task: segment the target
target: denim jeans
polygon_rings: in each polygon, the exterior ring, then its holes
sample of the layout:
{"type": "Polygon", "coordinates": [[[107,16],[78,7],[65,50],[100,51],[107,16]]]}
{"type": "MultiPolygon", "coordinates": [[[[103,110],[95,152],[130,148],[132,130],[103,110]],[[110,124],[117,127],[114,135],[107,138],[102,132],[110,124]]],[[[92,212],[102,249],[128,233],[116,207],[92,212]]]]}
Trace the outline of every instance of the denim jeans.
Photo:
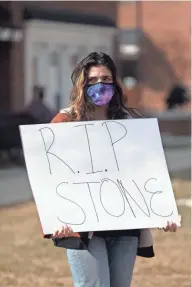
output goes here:
{"type": "Polygon", "coordinates": [[[89,242],[88,250],[67,250],[68,261],[70,266],[71,271],[74,284],[74,287],[129,287],[131,283],[134,266],[137,252],[138,242],[138,237],[130,237],[126,236],[101,238],[94,236],[89,242]]]}

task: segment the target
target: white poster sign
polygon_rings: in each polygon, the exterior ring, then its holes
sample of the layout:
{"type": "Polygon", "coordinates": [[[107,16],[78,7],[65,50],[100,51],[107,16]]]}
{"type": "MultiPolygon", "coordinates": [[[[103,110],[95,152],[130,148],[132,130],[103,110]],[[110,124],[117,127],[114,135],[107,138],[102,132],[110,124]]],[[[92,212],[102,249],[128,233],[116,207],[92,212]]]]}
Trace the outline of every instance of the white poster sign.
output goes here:
{"type": "Polygon", "coordinates": [[[44,234],[51,234],[65,223],[71,225],[74,231],[86,231],[109,230],[162,227],[169,221],[178,222],[178,212],[168,172],[160,135],[157,119],[129,119],[125,120],[81,122],[20,126],[20,129],[28,175],[44,234]]]}

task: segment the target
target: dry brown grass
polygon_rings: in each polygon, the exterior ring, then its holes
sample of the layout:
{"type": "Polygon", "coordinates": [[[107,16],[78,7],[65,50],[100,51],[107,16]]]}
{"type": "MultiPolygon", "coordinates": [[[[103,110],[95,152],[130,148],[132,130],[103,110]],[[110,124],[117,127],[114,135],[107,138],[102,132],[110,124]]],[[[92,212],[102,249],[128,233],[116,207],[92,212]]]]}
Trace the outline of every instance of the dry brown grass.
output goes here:
{"type": "MultiPolygon", "coordinates": [[[[0,241],[0,287],[40,287],[44,286],[49,287],[71,287],[72,283],[64,249],[59,248],[55,248],[50,240],[42,239],[40,235],[40,227],[35,206],[32,202],[18,206],[0,209],[0,228],[1,232],[0,241]]],[[[147,259],[137,258],[132,287],[150,287],[154,286],[159,287],[186,287],[191,286],[190,281],[190,208],[180,208],[180,212],[183,216],[183,226],[176,234],[166,233],[155,229],[154,233],[156,257],[153,259],[147,259]]],[[[177,198],[186,197],[182,195],[189,195],[190,191],[188,191],[189,185],[180,183],[175,185],[174,189],[177,198]]]]}
{"type": "Polygon", "coordinates": [[[172,179],[172,185],[174,192],[175,196],[177,199],[184,198],[190,198],[191,196],[191,181],[187,180],[183,181],[185,180],[178,179],[174,179],[173,181],[172,179]]]}

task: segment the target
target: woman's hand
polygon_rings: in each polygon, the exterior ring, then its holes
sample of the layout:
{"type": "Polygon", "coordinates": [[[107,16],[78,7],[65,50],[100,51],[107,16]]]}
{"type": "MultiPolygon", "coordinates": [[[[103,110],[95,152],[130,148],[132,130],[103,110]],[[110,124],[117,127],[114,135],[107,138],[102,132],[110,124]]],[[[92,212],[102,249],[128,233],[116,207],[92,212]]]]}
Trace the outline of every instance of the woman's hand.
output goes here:
{"type": "MultiPolygon", "coordinates": [[[[165,227],[162,229],[166,232],[170,231],[168,232],[176,232],[177,230],[178,225],[175,223],[169,222],[168,220],[166,227],[165,227]]],[[[180,214],[179,218],[180,220],[180,225],[182,220],[181,215],[180,214]]]]}
{"type": "Polygon", "coordinates": [[[74,233],[71,227],[67,225],[63,225],[61,229],[62,230],[58,230],[53,233],[52,237],[53,239],[56,238],[71,237],[72,237],[74,233]]]}
{"type": "Polygon", "coordinates": [[[162,229],[166,232],[170,231],[168,232],[176,232],[177,228],[177,224],[175,223],[173,223],[167,222],[167,226],[162,229]]]}

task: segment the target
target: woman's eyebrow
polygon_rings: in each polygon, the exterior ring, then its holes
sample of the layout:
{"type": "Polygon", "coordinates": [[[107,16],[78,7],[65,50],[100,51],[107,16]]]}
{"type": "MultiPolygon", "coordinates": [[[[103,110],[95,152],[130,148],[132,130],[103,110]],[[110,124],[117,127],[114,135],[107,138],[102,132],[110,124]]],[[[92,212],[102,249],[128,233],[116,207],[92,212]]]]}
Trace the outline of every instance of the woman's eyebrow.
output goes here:
{"type": "Polygon", "coordinates": [[[98,77],[95,76],[91,76],[93,77],[88,77],[88,79],[94,79],[98,77]]]}
{"type": "Polygon", "coordinates": [[[90,76],[89,79],[101,78],[106,77],[113,77],[110,75],[102,75],[100,76],[90,76]]]}

